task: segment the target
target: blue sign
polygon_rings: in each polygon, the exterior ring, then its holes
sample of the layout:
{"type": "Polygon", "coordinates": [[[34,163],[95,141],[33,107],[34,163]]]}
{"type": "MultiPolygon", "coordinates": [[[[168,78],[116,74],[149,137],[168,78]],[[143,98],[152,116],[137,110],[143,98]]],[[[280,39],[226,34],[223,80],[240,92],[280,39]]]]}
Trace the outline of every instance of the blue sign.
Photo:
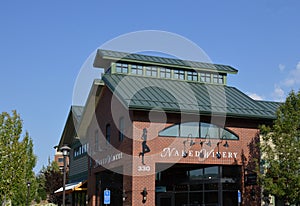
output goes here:
{"type": "Polygon", "coordinates": [[[106,189],[105,191],[104,189],[104,204],[110,204],[110,198],[111,194],[110,196],[110,190],[106,189]]]}
{"type": "Polygon", "coordinates": [[[239,189],[238,192],[238,203],[241,203],[241,193],[239,189]]]}

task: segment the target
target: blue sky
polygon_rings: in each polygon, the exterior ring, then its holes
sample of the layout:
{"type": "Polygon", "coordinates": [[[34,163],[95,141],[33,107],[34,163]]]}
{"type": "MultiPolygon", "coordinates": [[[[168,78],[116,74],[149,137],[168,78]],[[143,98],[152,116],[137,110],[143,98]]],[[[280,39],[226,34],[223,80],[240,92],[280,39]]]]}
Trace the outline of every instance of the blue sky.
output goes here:
{"type": "Polygon", "coordinates": [[[17,1],[13,0],[0,2],[0,97],[0,112],[16,109],[24,121],[24,129],[29,132],[34,142],[35,152],[38,157],[37,171],[47,163],[49,155],[53,160],[54,151],[53,146],[58,144],[72,101],[73,87],[82,64],[95,49],[107,41],[125,33],[143,30],[161,30],[178,34],[192,41],[204,50],[214,63],[231,65],[240,71],[237,75],[230,75],[228,84],[236,87],[255,98],[267,100],[283,100],[291,89],[299,90],[300,82],[300,2],[296,0],[257,0],[247,1],[237,0],[219,1],[215,0],[205,1],[160,1],[156,0],[148,1],[55,1],[17,1]]]}

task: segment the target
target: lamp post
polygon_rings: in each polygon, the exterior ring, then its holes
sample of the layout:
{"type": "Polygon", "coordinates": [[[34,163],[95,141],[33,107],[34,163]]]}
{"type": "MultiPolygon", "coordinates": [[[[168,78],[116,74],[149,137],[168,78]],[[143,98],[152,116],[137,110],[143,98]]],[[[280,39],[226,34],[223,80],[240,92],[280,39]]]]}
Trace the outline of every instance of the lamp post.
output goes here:
{"type": "Polygon", "coordinates": [[[63,175],[63,206],[65,206],[65,193],[66,177],[66,158],[68,155],[71,148],[66,145],[65,145],[61,147],[60,150],[63,154],[63,162],[64,166],[63,175]]]}
{"type": "Polygon", "coordinates": [[[27,204],[25,205],[29,206],[29,203],[30,191],[31,182],[29,181],[27,181],[27,204]]]}

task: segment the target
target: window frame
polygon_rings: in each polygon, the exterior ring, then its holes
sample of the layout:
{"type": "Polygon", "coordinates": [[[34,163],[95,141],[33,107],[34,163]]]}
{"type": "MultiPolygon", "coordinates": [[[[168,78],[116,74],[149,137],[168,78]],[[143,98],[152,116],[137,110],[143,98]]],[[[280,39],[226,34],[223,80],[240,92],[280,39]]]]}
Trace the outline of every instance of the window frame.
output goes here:
{"type": "Polygon", "coordinates": [[[185,71],[183,70],[178,69],[174,69],[173,72],[173,78],[179,80],[185,80],[185,71]]]}
{"type": "Polygon", "coordinates": [[[209,83],[211,83],[212,82],[211,77],[211,73],[205,72],[201,72],[200,75],[200,82],[209,83]]]}
{"type": "Polygon", "coordinates": [[[172,70],[168,68],[161,67],[159,73],[160,74],[160,78],[169,79],[171,79],[172,75],[172,70]]]}
{"type": "Polygon", "coordinates": [[[129,65],[125,63],[116,63],[115,65],[115,69],[116,73],[119,73],[128,74],[129,69],[129,65]]]}
{"type": "Polygon", "coordinates": [[[157,77],[158,75],[158,68],[155,66],[146,66],[145,69],[145,76],[152,77],[157,77]]]}
{"type": "Polygon", "coordinates": [[[131,74],[136,75],[143,76],[143,66],[142,65],[138,65],[132,64],[131,67],[131,74]],[[134,71],[136,72],[133,72],[134,71]]]}
{"type": "Polygon", "coordinates": [[[213,74],[213,83],[216,84],[224,84],[224,75],[220,74],[213,74]]]}
{"type": "Polygon", "coordinates": [[[187,80],[190,81],[198,81],[198,72],[194,71],[187,71],[187,80]]]}

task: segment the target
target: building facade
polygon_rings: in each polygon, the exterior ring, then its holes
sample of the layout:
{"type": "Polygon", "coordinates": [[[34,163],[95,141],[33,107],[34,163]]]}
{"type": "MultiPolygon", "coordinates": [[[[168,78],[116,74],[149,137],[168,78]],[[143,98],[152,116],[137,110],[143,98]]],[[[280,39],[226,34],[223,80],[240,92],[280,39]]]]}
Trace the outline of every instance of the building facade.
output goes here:
{"type": "Polygon", "coordinates": [[[237,89],[227,85],[227,75],[236,74],[237,70],[230,66],[188,61],[138,54],[133,54],[104,50],[98,50],[94,63],[95,67],[104,68],[105,72],[101,79],[95,81],[90,92],[78,129],[79,140],[88,144],[88,189],[87,200],[89,205],[131,205],[138,206],[142,205],[157,206],[169,205],[173,206],[254,205],[259,205],[261,201],[261,189],[256,183],[256,170],[260,155],[257,145],[259,141],[259,124],[272,124],[278,104],[274,102],[255,101],[237,89]]]}
{"type": "MultiPolygon", "coordinates": [[[[66,145],[70,147],[69,155],[66,156],[67,176],[67,183],[65,187],[66,197],[66,205],[75,206],[82,206],[86,205],[87,201],[87,189],[88,167],[88,144],[85,142],[79,140],[76,130],[79,124],[84,108],[80,106],[72,106],[70,109],[58,146],[56,146],[57,151],[62,147],[66,145]]],[[[59,164],[60,169],[63,173],[64,165],[62,152],[55,152],[61,155],[57,156],[59,164]]],[[[63,184],[55,193],[58,195],[63,195],[63,184]]]]}

